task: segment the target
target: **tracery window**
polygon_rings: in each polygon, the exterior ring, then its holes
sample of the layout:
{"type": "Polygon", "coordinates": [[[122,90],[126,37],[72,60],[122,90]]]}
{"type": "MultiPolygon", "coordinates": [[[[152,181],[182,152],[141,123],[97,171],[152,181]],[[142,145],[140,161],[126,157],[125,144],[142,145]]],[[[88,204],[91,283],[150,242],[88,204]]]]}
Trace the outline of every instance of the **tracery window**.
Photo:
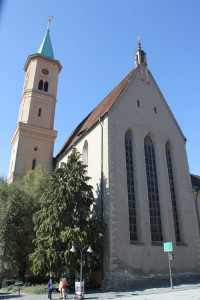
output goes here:
{"type": "Polygon", "coordinates": [[[180,242],[180,234],[179,225],[177,209],[176,203],[176,199],[174,183],[173,174],[171,158],[169,143],[166,143],[166,153],[167,165],[168,169],[169,183],[171,195],[172,208],[173,214],[174,224],[175,232],[176,242],[180,242]]]}
{"type": "Polygon", "coordinates": [[[137,241],[137,231],[136,212],[135,190],[134,188],[134,174],[133,159],[133,155],[132,136],[130,129],[125,135],[125,144],[126,162],[127,182],[128,199],[129,219],[129,221],[130,241],[137,241]]]}
{"type": "Polygon", "coordinates": [[[151,236],[152,242],[158,242],[162,241],[162,230],[161,221],[160,210],[159,197],[158,186],[157,177],[156,164],[154,146],[150,136],[146,136],[144,140],[144,147],[145,157],[146,169],[147,185],[148,189],[149,209],[150,220],[151,236]]]}
{"type": "Polygon", "coordinates": [[[87,177],[88,173],[88,144],[87,140],[86,140],[83,147],[82,156],[83,164],[86,165],[86,169],[85,167],[86,172],[85,174],[87,177]]]}

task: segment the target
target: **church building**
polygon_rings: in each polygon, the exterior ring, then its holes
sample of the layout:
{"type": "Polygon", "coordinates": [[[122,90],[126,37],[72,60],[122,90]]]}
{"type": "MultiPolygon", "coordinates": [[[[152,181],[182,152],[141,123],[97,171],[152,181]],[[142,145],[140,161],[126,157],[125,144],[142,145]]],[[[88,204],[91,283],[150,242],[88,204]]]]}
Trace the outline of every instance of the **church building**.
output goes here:
{"type": "Polygon", "coordinates": [[[45,37],[37,54],[29,56],[24,69],[26,73],[17,127],[12,138],[12,153],[8,181],[10,182],[24,176],[26,170],[35,168],[36,164],[40,164],[48,170],[52,170],[54,161],[56,168],[62,167],[62,162],[66,162],[74,146],[82,155],[83,163],[87,165],[87,171],[97,204],[99,216],[107,225],[104,242],[102,276],[101,281],[103,289],[113,289],[128,288],[152,282],[159,283],[169,278],[169,270],[168,253],[164,252],[163,243],[172,242],[175,259],[171,262],[173,276],[177,279],[182,280],[198,278],[200,269],[200,234],[197,215],[185,147],[186,139],[152,75],[147,65],[147,57],[138,40],[138,48],[135,52],[135,66],[130,72],[74,130],[68,138],[57,155],[53,159],[53,147],[57,133],[53,128],[58,76],[62,67],[59,61],[54,58],[48,28],[45,37]]]}

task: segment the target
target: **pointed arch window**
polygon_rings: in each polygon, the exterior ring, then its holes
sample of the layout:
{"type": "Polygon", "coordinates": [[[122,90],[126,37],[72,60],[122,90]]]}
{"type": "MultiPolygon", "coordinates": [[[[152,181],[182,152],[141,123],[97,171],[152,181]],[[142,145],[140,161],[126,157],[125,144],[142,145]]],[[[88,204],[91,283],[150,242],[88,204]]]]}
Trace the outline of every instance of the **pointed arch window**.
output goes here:
{"type": "Polygon", "coordinates": [[[176,199],[174,181],[173,176],[173,172],[171,158],[170,148],[169,143],[166,143],[166,148],[165,146],[166,152],[166,157],[168,170],[169,182],[170,189],[171,195],[171,199],[173,215],[174,222],[175,234],[176,242],[180,242],[180,236],[179,223],[177,210],[176,199]]]}
{"type": "Polygon", "coordinates": [[[150,136],[146,136],[144,140],[144,145],[145,159],[146,169],[147,185],[148,189],[149,209],[150,220],[151,236],[152,242],[160,242],[163,240],[162,235],[161,218],[160,211],[159,196],[157,178],[156,164],[154,146],[150,136]]]}
{"type": "Polygon", "coordinates": [[[86,166],[85,170],[86,172],[85,174],[87,177],[88,173],[88,144],[87,140],[86,140],[83,147],[82,156],[82,160],[84,165],[86,166]]]}
{"type": "Polygon", "coordinates": [[[125,145],[126,163],[127,183],[128,199],[129,219],[129,223],[130,241],[136,241],[138,240],[137,233],[136,211],[135,191],[134,184],[134,173],[133,158],[132,133],[129,129],[125,135],[125,145]]]}
{"type": "Polygon", "coordinates": [[[43,81],[44,80],[40,80],[38,86],[38,87],[39,90],[43,90],[43,84],[44,86],[43,81]]]}
{"type": "Polygon", "coordinates": [[[36,159],[33,159],[32,164],[32,169],[33,171],[36,167],[36,159]]]}
{"type": "Polygon", "coordinates": [[[45,81],[44,86],[44,91],[47,92],[48,92],[48,85],[49,85],[47,81],[45,81]]]}

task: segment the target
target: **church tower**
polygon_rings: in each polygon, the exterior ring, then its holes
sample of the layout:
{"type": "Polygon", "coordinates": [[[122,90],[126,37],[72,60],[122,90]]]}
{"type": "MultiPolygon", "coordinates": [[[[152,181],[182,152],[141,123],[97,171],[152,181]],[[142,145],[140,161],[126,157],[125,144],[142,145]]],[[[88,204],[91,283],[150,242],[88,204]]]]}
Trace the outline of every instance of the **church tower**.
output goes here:
{"type": "Polygon", "coordinates": [[[20,106],[17,126],[11,140],[12,146],[12,150],[8,178],[8,183],[22,179],[28,169],[34,169],[40,163],[47,171],[51,171],[52,169],[54,142],[57,135],[57,131],[53,130],[56,101],[58,77],[62,67],[59,61],[54,58],[50,36],[49,23],[51,19],[49,17],[47,30],[41,45],[37,53],[29,56],[26,62],[24,69],[26,73],[20,106]]]}

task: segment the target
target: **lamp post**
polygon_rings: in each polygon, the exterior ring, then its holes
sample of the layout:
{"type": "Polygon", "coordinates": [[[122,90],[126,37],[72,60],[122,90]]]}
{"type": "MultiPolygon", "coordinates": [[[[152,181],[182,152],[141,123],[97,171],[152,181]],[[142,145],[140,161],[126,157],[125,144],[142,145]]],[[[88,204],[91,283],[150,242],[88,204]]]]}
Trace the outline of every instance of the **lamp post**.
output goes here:
{"type": "MultiPolygon", "coordinates": [[[[82,266],[83,254],[84,250],[88,247],[87,251],[88,253],[92,253],[93,251],[90,245],[88,245],[84,246],[81,250],[80,248],[80,261],[81,259],[80,268],[80,282],[81,296],[82,298],[82,266]]],[[[75,251],[76,253],[76,250],[74,246],[71,246],[73,247],[69,250],[74,253],[75,251]]]]}

